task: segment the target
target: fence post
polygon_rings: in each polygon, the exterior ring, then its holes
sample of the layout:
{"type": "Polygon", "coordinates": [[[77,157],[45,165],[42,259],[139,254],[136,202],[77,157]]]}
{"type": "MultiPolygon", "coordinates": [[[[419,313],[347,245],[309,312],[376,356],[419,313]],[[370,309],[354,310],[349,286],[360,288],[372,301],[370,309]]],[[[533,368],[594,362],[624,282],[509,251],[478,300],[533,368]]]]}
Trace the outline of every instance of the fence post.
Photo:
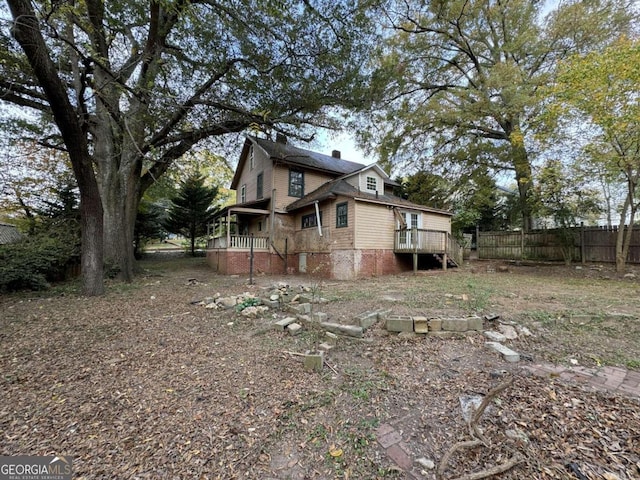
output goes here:
{"type": "Polygon", "coordinates": [[[584,222],[581,222],[580,227],[580,247],[581,263],[584,265],[586,262],[586,254],[585,237],[585,233],[584,222]]]}
{"type": "Polygon", "coordinates": [[[524,254],[525,240],[524,242],[525,236],[525,232],[523,227],[521,230],[521,250],[520,259],[523,260],[524,260],[525,256],[524,254]]]}
{"type": "Polygon", "coordinates": [[[477,223],[476,228],[476,255],[477,259],[480,259],[480,233],[479,226],[477,223]]]}

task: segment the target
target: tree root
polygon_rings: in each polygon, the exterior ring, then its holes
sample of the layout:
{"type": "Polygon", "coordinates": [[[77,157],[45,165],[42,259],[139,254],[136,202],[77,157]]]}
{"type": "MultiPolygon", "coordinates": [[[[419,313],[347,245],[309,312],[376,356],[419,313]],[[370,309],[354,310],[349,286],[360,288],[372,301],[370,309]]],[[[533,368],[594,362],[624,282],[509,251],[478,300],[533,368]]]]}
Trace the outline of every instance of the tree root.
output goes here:
{"type": "Polygon", "coordinates": [[[463,475],[452,480],[478,480],[502,473],[509,470],[523,461],[523,458],[518,455],[516,455],[505,462],[501,464],[481,471],[463,475]]]}
{"type": "MultiPolygon", "coordinates": [[[[489,391],[481,403],[470,418],[468,425],[470,434],[472,440],[460,442],[453,445],[443,456],[436,472],[436,476],[437,480],[442,480],[445,469],[446,469],[453,454],[459,450],[481,446],[490,448],[490,444],[478,427],[478,423],[484,412],[493,399],[507,388],[513,383],[513,377],[489,391]]],[[[457,477],[453,480],[478,480],[507,471],[523,461],[522,456],[516,455],[502,464],[477,472],[472,473],[457,477]]]]}

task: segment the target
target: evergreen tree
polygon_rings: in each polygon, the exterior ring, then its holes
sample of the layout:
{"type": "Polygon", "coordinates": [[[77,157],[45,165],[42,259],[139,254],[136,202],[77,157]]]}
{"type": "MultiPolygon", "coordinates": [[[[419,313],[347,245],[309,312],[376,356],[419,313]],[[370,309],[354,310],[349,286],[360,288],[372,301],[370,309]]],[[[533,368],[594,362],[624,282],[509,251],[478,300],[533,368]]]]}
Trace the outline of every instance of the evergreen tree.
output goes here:
{"type": "Polygon", "coordinates": [[[218,210],[217,206],[212,205],[218,194],[218,188],[204,185],[205,177],[198,174],[191,174],[185,180],[181,181],[178,193],[171,201],[168,218],[165,225],[168,232],[180,234],[190,239],[191,254],[195,256],[195,240],[206,233],[206,225],[218,210]]]}

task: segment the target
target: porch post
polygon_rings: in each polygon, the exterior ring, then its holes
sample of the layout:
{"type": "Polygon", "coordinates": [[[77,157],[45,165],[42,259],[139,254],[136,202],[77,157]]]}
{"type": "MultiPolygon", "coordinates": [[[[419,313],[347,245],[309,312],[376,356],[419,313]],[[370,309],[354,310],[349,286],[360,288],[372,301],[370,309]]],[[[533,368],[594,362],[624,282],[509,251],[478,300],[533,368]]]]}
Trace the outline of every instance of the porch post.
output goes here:
{"type": "Polygon", "coordinates": [[[227,240],[226,244],[226,248],[229,249],[231,245],[230,240],[230,223],[231,209],[227,209],[227,216],[226,235],[226,240],[227,240]]]}
{"type": "Polygon", "coordinates": [[[413,266],[414,274],[416,274],[418,270],[418,247],[417,228],[413,227],[411,231],[411,241],[413,245],[414,250],[413,259],[413,266]]]}
{"type": "Polygon", "coordinates": [[[445,235],[444,250],[442,266],[443,271],[447,271],[447,259],[449,240],[448,232],[443,233],[444,237],[445,235]]]}

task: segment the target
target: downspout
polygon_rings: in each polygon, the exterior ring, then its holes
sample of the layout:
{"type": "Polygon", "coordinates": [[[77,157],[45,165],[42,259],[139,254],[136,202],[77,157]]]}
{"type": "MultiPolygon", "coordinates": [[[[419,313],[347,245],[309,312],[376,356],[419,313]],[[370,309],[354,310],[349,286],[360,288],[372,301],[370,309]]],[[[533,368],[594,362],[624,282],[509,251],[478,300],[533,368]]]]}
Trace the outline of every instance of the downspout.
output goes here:
{"type": "Polygon", "coordinates": [[[274,234],[275,216],[276,188],[272,189],[270,218],[269,239],[269,244],[273,247],[274,239],[274,234]]]}
{"type": "Polygon", "coordinates": [[[321,237],[323,236],[322,232],[322,228],[320,214],[319,210],[318,201],[315,201],[314,206],[315,204],[315,209],[317,221],[318,232],[321,237]]]}

